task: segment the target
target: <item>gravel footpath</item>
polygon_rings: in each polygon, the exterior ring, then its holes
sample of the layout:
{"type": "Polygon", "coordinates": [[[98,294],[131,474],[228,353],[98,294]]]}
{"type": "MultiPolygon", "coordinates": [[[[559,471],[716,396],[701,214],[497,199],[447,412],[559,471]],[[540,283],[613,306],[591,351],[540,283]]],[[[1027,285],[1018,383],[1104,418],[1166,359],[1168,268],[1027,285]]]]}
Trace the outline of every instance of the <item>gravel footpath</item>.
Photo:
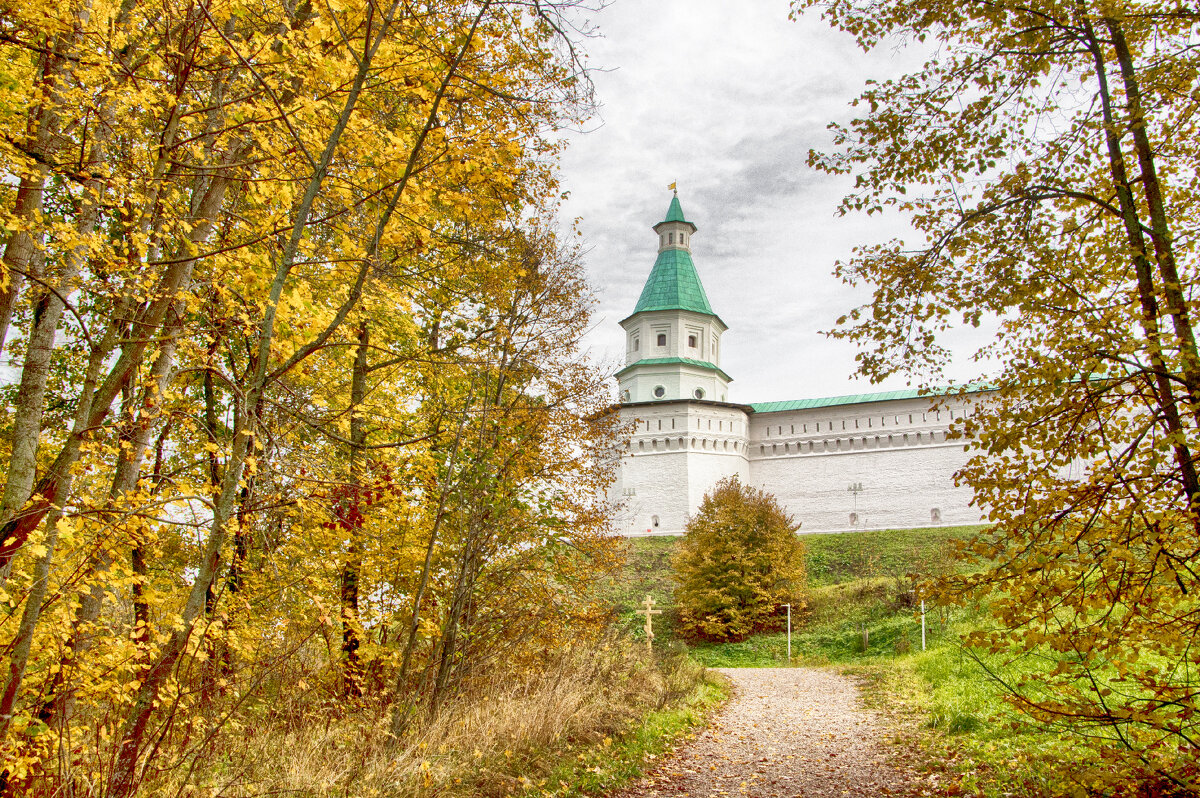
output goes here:
{"type": "Polygon", "coordinates": [[[827,670],[806,668],[720,669],[733,683],[733,697],[702,734],[665,759],[656,770],[631,787],[615,794],[611,798],[651,798],[655,796],[751,796],[769,798],[893,795],[907,794],[912,778],[887,764],[881,743],[882,726],[876,715],[862,706],[852,680],[827,670]]]}

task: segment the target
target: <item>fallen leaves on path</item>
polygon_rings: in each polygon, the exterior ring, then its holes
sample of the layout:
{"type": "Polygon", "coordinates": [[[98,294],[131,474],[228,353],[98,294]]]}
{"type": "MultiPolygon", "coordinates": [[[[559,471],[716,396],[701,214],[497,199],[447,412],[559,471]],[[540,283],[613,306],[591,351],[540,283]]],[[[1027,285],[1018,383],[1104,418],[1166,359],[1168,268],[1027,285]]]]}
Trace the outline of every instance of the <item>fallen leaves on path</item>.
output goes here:
{"type": "Polygon", "coordinates": [[[733,682],[733,698],[703,732],[633,786],[615,794],[612,798],[642,798],[742,796],[749,798],[838,798],[844,796],[908,794],[912,777],[890,765],[880,740],[884,732],[876,714],[862,707],[854,681],[831,671],[807,668],[772,668],[768,669],[720,669],[733,682]]]}

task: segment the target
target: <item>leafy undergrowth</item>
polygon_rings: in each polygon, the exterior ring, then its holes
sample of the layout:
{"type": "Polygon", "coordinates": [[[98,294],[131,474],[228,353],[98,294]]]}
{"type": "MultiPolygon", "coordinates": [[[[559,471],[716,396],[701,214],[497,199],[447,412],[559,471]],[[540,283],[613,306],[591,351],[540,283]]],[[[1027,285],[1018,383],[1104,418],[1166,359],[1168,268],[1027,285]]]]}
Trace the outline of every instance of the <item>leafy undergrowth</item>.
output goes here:
{"type": "MultiPolygon", "coordinates": [[[[583,795],[633,777],[704,718],[725,697],[724,685],[681,652],[653,656],[624,637],[614,637],[604,644],[567,651],[554,663],[520,682],[486,685],[460,696],[434,720],[421,723],[397,743],[387,735],[387,713],[367,708],[337,717],[331,715],[262,725],[239,749],[214,752],[190,778],[202,793],[238,797],[278,793],[315,798],[383,796],[398,798],[437,795],[495,797],[522,794],[583,795]]],[[[151,777],[145,787],[152,794],[177,794],[181,774],[168,771],[151,777]]]]}

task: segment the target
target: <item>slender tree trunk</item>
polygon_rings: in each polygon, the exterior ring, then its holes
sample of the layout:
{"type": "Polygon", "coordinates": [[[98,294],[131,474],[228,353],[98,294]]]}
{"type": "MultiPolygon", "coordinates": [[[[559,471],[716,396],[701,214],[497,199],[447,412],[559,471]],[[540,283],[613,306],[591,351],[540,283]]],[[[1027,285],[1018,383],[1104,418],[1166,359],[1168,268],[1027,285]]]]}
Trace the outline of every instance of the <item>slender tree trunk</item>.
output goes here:
{"type": "Polygon", "coordinates": [[[1139,182],[1149,211],[1151,236],[1166,306],[1165,311],[1172,319],[1178,347],[1183,381],[1187,388],[1193,417],[1200,426],[1200,355],[1176,263],[1171,232],[1160,182],[1157,173],[1153,151],[1148,137],[1139,80],[1121,23],[1106,17],[1104,21],[1113,41],[1114,51],[1120,68],[1126,101],[1126,112],[1141,174],[1139,182]]]}
{"type": "Polygon", "coordinates": [[[369,329],[367,322],[363,321],[360,326],[351,383],[349,462],[350,466],[349,487],[341,513],[341,525],[349,540],[341,575],[342,667],[344,696],[356,699],[362,695],[361,668],[358,653],[361,643],[361,623],[359,615],[359,582],[362,565],[361,544],[363,517],[363,487],[365,451],[367,430],[362,408],[366,398],[366,376],[368,371],[369,329]]]}
{"type": "Polygon", "coordinates": [[[1194,507],[1200,498],[1200,480],[1183,432],[1183,425],[1163,351],[1162,335],[1159,323],[1160,314],[1152,266],[1146,254],[1148,250],[1127,170],[1112,106],[1112,100],[1103,50],[1086,8],[1079,4],[1079,14],[1093,59],[1105,125],[1105,136],[1111,178],[1117,195],[1137,281],[1143,331],[1147,341],[1147,354],[1151,362],[1156,397],[1169,433],[1173,436],[1172,448],[1181,477],[1182,486],[1189,508],[1194,507]]]}
{"type": "MultiPolygon", "coordinates": [[[[152,341],[161,333],[161,327],[179,295],[188,289],[196,259],[178,259],[168,266],[157,287],[155,297],[132,323],[129,340],[99,386],[93,391],[81,392],[78,407],[84,412],[76,415],[83,420],[73,427],[57,456],[38,483],[25,509],[0,526],[0,568],[6,567],[52,506],[64,498],[65,477],[78,459],[84,442],[109,414],[113,402],[123,386],[141,365],[152,341]]],[[[200,243],[209,235],[228,180],[219,177],[210,183],[201,203],[203,210],[189,236],[192,243],[200,243]]]]}
{"type": "MultiPolygon", "coordinates": [[[[129,432],[127,445],[121,448],[110,485],[109,498],[110,510],[117,513],[123,496],[135,488],[153,427],[159,420],[159,403],[173,377],[178,338],[183,328],[182,310],[173,306],[167,310],[158,353],[141,396],[141,406],[129,432]]],[[[67,721],[70,717],[75,692],[66,676],[75,660],[90,647],[91,629],[100,615],[105,593],[96,577],[107,572],[112,563],[112,555],[107,546],[101,545],[89,560],[91,588],[82,593],[64,658],[55,677],[54,687],[44,704],[40,715],[50,726],[67,721]]],[[[114,346],[115,328],[111,325],[100,358],[93,357],[95,371],[90,371],[82,392],[72,433],[59,459],[67,455],[77,459],[80,445],[92,426],[98,425],[112,402],[111,398],[95,412],[87,398],[92,396],[100,365],[114,346]]],[[[200,213],[190,235],[196,245],[206,240],[214,225],[217,211],[221,206],[228,180],[220,176],[209,183],[198,205],[200,213]]],[[[135,572],[144,576],[145,560],[136,542],[130,555],[135,572]]],[[[188,261],[181,278],[180,292],[186,289],[194,261],[188,261]]],[[[107,381],[114,384],[122,391],[127,391],[128,381],[113,381],[111,370],[107,381]]],[[[69,474],[74,458],[64,463],[56,462],[55,467],[69,474]]],[[[135,616],[138,608],[141,584],[134,584],[135,616]]],[[[55,486],[59,495],[68,495],[68,484],[55,486]]],[[[148,621],[148,608],[142,607],[142,613],[148,621]]],[[[137,365],[129,363],[130,371],[137,365]]]]}
{"type": "MultiPolygon", "coordinates": [[[[9,472],[0,509],[0,522],[14,518],[29,496],[37,464],[36,454],[44,405],[44,399],[55,335],[65,307],[64,297],[70,293],[86,253],[85,245],[79,245],[67,256],[56,295],[47,291],[39,302],[29,340],[14,416],[9,472]]],[[[32,643],[48,586],[48,578],[59,533],[58,524],[63,512],[59,506],[51,513],[46,530],[45,553],[35,561],[34,582],[28,595],[9,659],[8,677],[0,702],[0,742],[6,739],[30,656],[32,643]]],[[[98,180],[89,180],[83,195],[84,206],[76,230],[84,240],[91,236],[97,225],[102,187],[98,180]]],[[[90,163],[98,163],[103,154],[104,140],[97,138],[89,151],[90,163]]],[[[6,574],[12,558],[0,561],[0,569],[6,574]]],[[[62,481],[70,481],[70,474],[65,474],[62,481]]]]}
{"type": "MultiPolygon", "coordinates": [[[[40,260],[34,237],[27,231],[17,230],[5,249],[5,263],[10,274],[25,272],[47,284],[37,286],[41,294],[37,300],[14,411],[9,461],[0,508],[0,570],[6,574],[11,558],[5,531],[31,496],[36,475],[37,455],[50,361],[66,301],[88,256],[87,243],[78,245],[67,255],[58,275],[29,273],[30,265],[40,260]]],[[[82,35],[91,13],[90,2],[79,5],[71,34],[58,39],[55,53],[45,56],[42,81],[49,105],[34,110],[36,121],[31,147],[40,164],[22,180],[17,199],[19,217],[32,224],[41,215],[42,195],[52,153],[53,140],[59,125],[57,108],[61,103],[57,86],[73,63],[66,53],[82,35]]],[[[87,161],[80,164],[86,172],[97,176],[84,181],[75,227],[79,239],[86,242],[96,232],[105,184],[100,176],[107,159],[108,138],[114,128],[110,103],[105,99],[98,108],[91,142],[87,144],[87,161]]],[[[0,295],[0,343],[6,333],[16,294],[0,295]]],[[[115,24],[124,26],[133,3],[124,1],[115,24]]]]}
{"type": "Polygon", "coordinates": [[[474,590],[475,582],[479,572],[478,565],[481,531],[477,521],[469,524],[451,601],[446,616],[446,623],[441,635],[441,649],[428,707],[430,717],[436,716],[451,681],[459,651],[458,640],[461,623],[465,615],[467,604],[474,590]]]}
{"type": "MultiPolygon", "coordinates": [[[[29,498],[34,483],[46,390],[56,336],[66,305],[64,299],[74,291],[76,280],[87,254],[85,246],[80,245],[67,257],[56,283],[56,291],[43,290],[36,304],[13,415],[10,456],[3,497],[0,501],[0,524],[13,518],[29,498]]],[[[90,180],[83,193],[85,206],[76,225],[76,233],[84,240],[94,235],[99,218],[99,197],[103,187],[99,180],[90,180]]],[[[97,141],[92,148],[91,163],[97,163],[102,156],[103,142],[97,141]]]]}
{"type": "MultiPolygon", "coordinates": [[[[44,186],[49,172],[48,164],[53,162],[55,136],[59,127],[57,87],[63,76],[59,72],[69,67],[70,61],[65,56],[81,33],[81,20],[77,19],[76,25],[69,35],[57,36],[40,59],[37,86],[47,99],[30,111],[26,137],[26,148],[36,161],[21,177],[17,190],[12,211],[13,217],[35,229],[39,226],[43,205],[44,186]]],[[[12,233],[5,245],[3,260],[7,281],[0,289],[0,355],[3,350],[14,309],[33,266],[38,260],[38,239],[28,230],[18,229],[12,233]]],[[[6,519],[0,514],[0,522],[6,519]]]]}
{"type": "Polygon", "coordinates": [[[391,721],[391,733],[395,738],[401,735],[412,713],[413,707],[411,702],[407,703],[398,700],[407,685],[421,619],[421,613],[432,571],[432,564],[442,525],[445,519],[447,504],[451,494],[458,457],[467,419],[471,395],[469,395],[460,420],[444,469],[438,496],[438,501],[416,590],[414,594],[410,620],[400,666],[397,672],[394,692],[397,699],[393,705],[391,721]]]}
{"type": "MultiPolygon", "coordinates": [[[[0,288],[0,354],[2,354],[14,309],[22,291],[36,254],[36,242],[28,231],[16,231],[10,238],[6,246],[3,260],[8,282],[0,288]]],[[[13,214],[17,219],[32,219],[40,213],[47,171],[44,167],[37,167],[33,174],[22,178],[15,198],[13,214]]]]}

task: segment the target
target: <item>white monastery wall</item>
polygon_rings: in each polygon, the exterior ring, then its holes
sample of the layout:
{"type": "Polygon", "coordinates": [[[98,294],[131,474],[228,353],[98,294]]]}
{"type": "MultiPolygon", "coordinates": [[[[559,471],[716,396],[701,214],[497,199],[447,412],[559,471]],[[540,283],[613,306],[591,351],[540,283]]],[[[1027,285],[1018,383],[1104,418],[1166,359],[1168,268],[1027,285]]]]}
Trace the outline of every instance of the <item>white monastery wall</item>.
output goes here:
{"type": "Polygon", "coordinates": [[[983,513],[970,505],[973,495],[968,488],[954,486],[953,474],[969,459],[963,441],[946,439],[952,422],[970,411],[970,403],[956,400],[947,409],[931,410],[928,397],[754,414],[751,418],[750,482],[776,495],[807,533],[876,528],[903,528],[980,523],[983,513]]]}
{"type": "Polygon", "coordinates": [[[622,420],[633,425],[628,451],[622,458],[618,488],[613,498],[624,501],[625,509],[619,520],[620,528],[628,535],[677,534],[682,532],[689,516],[698,508],[704,494],[720,479],[735,474],[749,480],[746,437],[747,433],[746,413],[738,407],[691,401],[654,403],[621,407],[622,420]]]}
{"type": "Polygon", "coordinates": [[[907,449],[838,452],[815,455],[780,455],[752,461],[750,483],[774,494],[801,525],[801,533],[843,531],[878,528],[903,528],[980,523],[980,513],[969,505],[972,495],[968,489],[954,487],[951,476],[967,459],[961,445],[915,445],[907,449]],[[856,496],[850,489],[851,485],[862,485],[856,496]]]}
{"type": "Polygon", "coordinates": [[[953,485],[953,474],[969,459],[962,440],[948,440],[951,424],[970,412],[973,402],[955,399],[947,407],[931,411],[929,398],[909,398],[750,414],[744,406],[692,401],[657,402],[622,406],[621,412],[632,433],[612,498],[625,502],[618,528],[626,535],[680,534],[708,491],[722,478],[737,474],[743,481],[773,493],[801,525],[803,533],[971,524],[980,523],[984,514],[972,504],[971,490],[953,485]]]}
{"type": "Polygon", "coordinates": [[[616,531],[627,536],[663,534],[678,534],[683,531],[690,511],[686,452],[680,451],[664,452],[628,453],[622,459],[617,489],[613,498],[623,503],[616,521],[616,531]]]}

